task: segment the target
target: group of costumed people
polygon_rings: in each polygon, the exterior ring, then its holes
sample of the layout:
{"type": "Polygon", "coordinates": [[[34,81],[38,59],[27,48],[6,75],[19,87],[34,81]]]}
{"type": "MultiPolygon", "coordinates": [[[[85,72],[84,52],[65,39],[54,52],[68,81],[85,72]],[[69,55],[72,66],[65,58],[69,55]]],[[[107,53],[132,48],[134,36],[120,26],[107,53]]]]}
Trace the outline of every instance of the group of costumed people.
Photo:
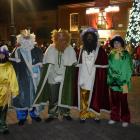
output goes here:
{"type": "Polygon", "coordinates": [[[127,96],[128,90],[131,90],[130,80],[133,68],[133,65],[131,57],[128,52],[124,48],[124,40],[119,36],[115,36],[111,41],[112,52],[107,56],[106,52],[98,44],[99,35],[96,29],[89,27],[83,30],[80,36],[83,42],[83,45],[80,51],[76,54],[74,50],[70,44],[71,38],[70,34],[66,31],[62,29],[52,31],[52,39],[53,43],[46,51],[44,57],[41,50],[38,47],[34,46],[35,38],[35,34],[30,34],[30,30],[22,30],[20,35],[17,36],[17,43],[19,44],[14,50],[9,58],[8,50],[6,46],[0,47],[0,120],[0,131],[4,134],[9,134],[8,127],[6,123],[6,116],[8,108],[16,110],[18,122],[18,125],[24,125],[29,111],[31,118],[38,122],[42,120],[39,116],[45,109],[45,105],[49,104],[48,113],[48,117],[45,121],[47,124],[57,118],[59,114],[68,121],[72,121],[70,114],[70,109],[75,109],[79,111],[80,123],[85,123],[86,119],[90,117],[97,123],[101,123],[100,116],[102,110],[110,114],[109,124],[113,124],[121,119],[123,127],[127,127],[130,120],[130,112],[128,107],[127,96]],[[121,110],[121,118],[120,115],[120,108],[121,110]],[[110,91],[110,97],[109,94],[109,89],[110,91]]]}

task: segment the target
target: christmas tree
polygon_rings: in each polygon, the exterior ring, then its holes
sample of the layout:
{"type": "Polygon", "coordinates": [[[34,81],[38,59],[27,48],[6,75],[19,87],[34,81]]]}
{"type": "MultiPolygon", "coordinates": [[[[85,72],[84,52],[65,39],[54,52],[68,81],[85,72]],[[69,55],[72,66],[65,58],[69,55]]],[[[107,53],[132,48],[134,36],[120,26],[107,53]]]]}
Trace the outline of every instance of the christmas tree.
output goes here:
{"type": "Polygon", "coordinates": [[[132,10],[129,20],[129,25],[127,30],[126,39],[125,37],[126,44],[130,44],[128,43],[131,42],[133,46],[137,47],[139,42],[140,42],[140,0],[134,0],[132,8],[132,10]]]}

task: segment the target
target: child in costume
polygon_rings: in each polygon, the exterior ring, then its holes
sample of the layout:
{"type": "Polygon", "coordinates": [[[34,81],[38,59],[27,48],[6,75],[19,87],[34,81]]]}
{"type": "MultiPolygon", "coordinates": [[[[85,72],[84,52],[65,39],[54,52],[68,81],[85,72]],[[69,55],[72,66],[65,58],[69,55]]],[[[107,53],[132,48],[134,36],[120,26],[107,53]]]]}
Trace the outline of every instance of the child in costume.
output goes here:
{"type": "Polygon", "coordinates": [[[8,127],[6,123],[6,117],[8,108],[11,107],[11,102],[12,98],[14,98],[18,95],[20,94],[18,93],[19,89],[17,79],[14,68],[13,67],[11,63],[8,59],[9,55],[7,46],[3,45],[5,46],[0,47],[0,132],[3,132],[4,135],[9,134],[8,127]]]}
{"type": "Polygon", "coordinates": [[[110,90],[111,98],[111,111],[110,118],[111,120],[107,123],[112,124],[113,124],[117,121],[121,121],[119,120],[121,119],[123,128],[124,127],[127,127],[130,122],[130,112],[128,107],[127,96],[128,90],[131,90],[130,79],[132,74],[133,66],[132,58],[127,50],[124,50],[124,43],[123,39],[119,36],[117,34],[111,41],[112,52],[108,55],[109,66],[108,71],[107,82],[109,86],[110,90]],[[121,110],[121,118],[120,116],[120,108],[121,110]]]}

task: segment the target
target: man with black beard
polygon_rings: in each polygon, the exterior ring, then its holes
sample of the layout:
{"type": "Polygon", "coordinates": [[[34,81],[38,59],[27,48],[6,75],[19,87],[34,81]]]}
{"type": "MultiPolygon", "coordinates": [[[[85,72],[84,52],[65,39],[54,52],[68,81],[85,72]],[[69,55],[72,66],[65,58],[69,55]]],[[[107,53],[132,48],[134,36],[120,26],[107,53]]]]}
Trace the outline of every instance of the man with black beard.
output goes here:
{"type": "Polygon", "coordinates": [[[8,127],[6,121],[7,110],[11,107],[11,104],[12,98],[18,97],[16,96],[19,95],[19,89],[17,80],[16,76],[15,71],[11,63],[8,59],[9,57],[8,49],[6,45],[2,45],[4,46],[0,47],[0,132],[1,132],[5,135],[9,134],[8,127]]]}
{"type": "Polygon", "coordinates": [[[84,123],[86,119],[90,117],[94,119],[96,123],[100,123],[100,111],[105,111],[109,113],[110,113],[109,90],[108,92],[107,78],[108,58],[106,53],[103,48],[100,47],[97,43],[99,36],[98,37],[98,32],[95,28],[88,27],[83,30],[80,36],[84,44],[80,51],[79,56],[76,72],[75,77],[75,89],[74,96],[75,94],[75,99],[74,103],[79,107],[80,106],[81,111],[79,115],[80,119],[80,123],[84,123]],[[78,98],[78,102],[76,102],[77,100],[78,98]]]}
{"type": "Polygon", "coordinates": [[[19,94],[18,98],[14,99],[13,98],[12,106],[15,110],[16,108],[17,118],[19,121],[18,125],[24,125],[24,123],[28,114],[28,110],[30,113],[31,118],[40,123],[41,119],[39,116],[43,109],[44,110],[43,106],[33,107],[32,105],[37,87],[42,73],[43,67],[42,60],[43,62],[43,54],[41,50],[38,47],[34,46],[35,39],[35,35],[34,34],[30,34],[30,31],[28,30],[21,30],[21,34],[17,36],[17,43],[20,44],[13,52],[10,59],[14,67],[17,77],[19,85],[19,94]],[[38,111],[38,114],[35,114],[36,111],[38,111]]]}

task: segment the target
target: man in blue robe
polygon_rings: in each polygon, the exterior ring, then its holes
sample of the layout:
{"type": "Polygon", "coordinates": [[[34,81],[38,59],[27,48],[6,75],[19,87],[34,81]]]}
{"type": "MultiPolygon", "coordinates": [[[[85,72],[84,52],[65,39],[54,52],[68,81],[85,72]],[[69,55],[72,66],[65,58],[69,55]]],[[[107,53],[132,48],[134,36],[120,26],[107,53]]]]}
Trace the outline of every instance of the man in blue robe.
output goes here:
{"type": "Polygon", "coordinates": [[[35,36],[34,34],[30,34],[30,31],[28,30],[21,30],[21,34],[17,36],[17,43],[20,44],[17,48],[15,48],[10,58],[10,60],[12,63],[16,73],[19,86],[19,94],[18,98],[12,100],[12,108],[16,109],[17,117],[17,118],[19,121],[18,125],[24,125],[24,123],[28,114],[28,110],[30,113],[31,118],[36,120],[38,122],[42,121],[39,115],[44,109],[44,106],[33,107],[32,105],[37,87],[38,84],[42,73],[43,67],[42,61],[43,59],[43,54],[41,50],[38,47],[34,46],[35,36]],[[36,111],[40,113],[36,115],[35,113],[36,111]]]}

